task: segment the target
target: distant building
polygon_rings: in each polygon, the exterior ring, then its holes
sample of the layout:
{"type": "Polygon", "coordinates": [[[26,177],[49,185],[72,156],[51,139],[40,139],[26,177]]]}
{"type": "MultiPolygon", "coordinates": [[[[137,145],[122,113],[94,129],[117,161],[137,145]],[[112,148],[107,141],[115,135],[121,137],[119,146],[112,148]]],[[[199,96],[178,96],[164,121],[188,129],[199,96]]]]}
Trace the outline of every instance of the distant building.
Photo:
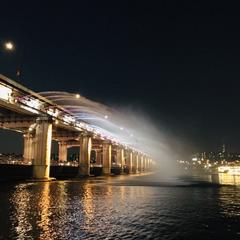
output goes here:
{"type": "Polygon", "coordinates": [[[219,152],[204,152],[196,153],[191,156],[191,160],[178,160],[178,163],[186,170],[195,170],[199,169],[210,170],[210,169],[228,165],[231,166],[240,166],[240,153],[232,153],[227,151],[226,146],[227,145],[223,144],[220,149],[219,152]]]}

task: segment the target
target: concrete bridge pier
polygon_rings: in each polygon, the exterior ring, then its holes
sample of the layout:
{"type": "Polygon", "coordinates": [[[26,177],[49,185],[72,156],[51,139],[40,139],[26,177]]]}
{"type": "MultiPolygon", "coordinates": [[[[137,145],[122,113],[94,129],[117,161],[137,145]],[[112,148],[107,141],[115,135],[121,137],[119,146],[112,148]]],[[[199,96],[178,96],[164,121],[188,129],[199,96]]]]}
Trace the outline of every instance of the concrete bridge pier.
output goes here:
{"type": "Polygon", "coordinates": [[[129,169],[129,173],[132,173],[133,171],[133,155],[132,151],[128,151],[126,164],[129,169]]]}
{"type": "Polygon", "coordinates": [[[110,143],[106,142],[105,141],[102,145],[103,151],[103,174],[106,175],[110,175],[111,173],[111,154],[112,148],[110,143]]]}
{"type": "Polygon", "coordinates": [[[121,167],[121,171],[123,171],[124,161],[124,149],[121,147],[117,147],[117,155],[116,153],[117,157],[116,155],[117,159],[117,165],[118,163],[121,167]]]}
{"type": "Polygon", "coordinates": [[[101,151],[97,150],[96,151],[96,164],[98,165],[102,165],[102,156],[101,151]]]}
{"type": "Polygon", "coordinates": [[[150,162],[150,158],[148,158],[148,171],[152,170],[151,169],[150,162]]]}
{"type": "Polygon", "coordinates": [[[149,159],[150,158],[146,157],[146,164],[145,162],[146,167],[146,171],[149,171],[149,159]]]}
{"type": "Polygon", "coordinates": [[[140,155],[139,160],[139,166],[138,171],[141,173],[143,170],[143,157],[144,156],[140,155]]]}
{"type": "Polygon", "coordinates": [[[149,169],[152,170],[153,164],[153,160],[151,159],[149,159],[149,169]]]}
{"type": "Polygon", "coordinates": [[[82,136],[80,142],[80,148],[79,165],[79,176],[90,176],[90,161],[92,145],[92,138],[89,136],[82,136]]]}
{"type": "Polygon", "coordinates": [[[139,159],[138,153],[134,152],[133,155],[133,173],[138,173],[138,159],[139,161],[138,157],[139,159]]]}
{"type": "Polygon", "coordinates": [[[145,156],[143,156],[142,159],[142,172],[146,171],[145,170],[145,156]]]}
{"type": "Polygon", "coordinates": [[[67,151],[68,147],[66,142],[59,142],[59,151],[58,155],[59,155],[58,161],[61,162],[66,162],[67,160],[67,151]]]}
{"type": "Polygon", "coordinates": [[[33,140],[33,136],[28,132],[27,132],[23,135],[24,139],[24,147],[23,158],[25,159],[23,159],[25,163],[29,163],[32,162],[33,156],[34,150],[33,152],[34,145],[33,140]]]}
{"type": "Polygon", "coordinates": [[[40,179],[49,179],[50,167],[51,144],[52,140],[52,121],[47,117],[40,117],[36,120],[35,137],[35,145],[33,163],[33,178],[40,179]]]}
{"type": "Polygon", "coordinates": [[[147,170],[147,158],[148,157],[144,156],[144,164],[143,162],[144,168],[143,166],[145,173],[147,170]]]}

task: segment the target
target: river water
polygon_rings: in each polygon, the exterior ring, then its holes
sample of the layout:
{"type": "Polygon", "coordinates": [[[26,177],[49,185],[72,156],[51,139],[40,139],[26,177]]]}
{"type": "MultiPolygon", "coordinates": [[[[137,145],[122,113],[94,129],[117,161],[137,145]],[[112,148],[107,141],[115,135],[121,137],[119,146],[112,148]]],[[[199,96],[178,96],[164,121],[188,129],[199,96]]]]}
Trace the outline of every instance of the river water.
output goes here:
{"type": "Polygon", "coordinates": [[[106,178],[102,177],[85,180],[42,182],[0,183],[0,239],[132,239],[205,239],[240,239],[240,184],[240,180],[236,177],[223,176],[215,180],[210,175],[202,179],[190,177],[184,178],[161,178],[155,175],[148,175],[144,176],[122,176],[106,178]],[[215,184],[216,181],[226,185],[215,184]]]}

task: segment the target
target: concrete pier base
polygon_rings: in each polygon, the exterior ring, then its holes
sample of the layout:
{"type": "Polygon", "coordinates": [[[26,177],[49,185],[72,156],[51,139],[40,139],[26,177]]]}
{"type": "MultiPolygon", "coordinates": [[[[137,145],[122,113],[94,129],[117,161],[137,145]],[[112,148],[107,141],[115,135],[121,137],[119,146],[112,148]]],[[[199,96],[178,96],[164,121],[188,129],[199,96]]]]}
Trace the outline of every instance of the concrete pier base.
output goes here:
{"type": "Polygon", "coordinates": [[[139,159],[138,170],[140,174],[143,170],[143,157],[144,156],[140,155],[139,159]]]}
{"type": "Polygon", "coordinates": [[[31,163],[33,158],[34,150],[33,152],[34,144],[32,135],[28,132],[27,132],[23,135],[24,139],[24,145],[23,158],[25,163],[31,163]]]}
{"type": "Polygon", "coordinates": [[[83,136],[80,141],[80,149],[79,166],[79,173],[78,175],[82,177],[85,176],[90,176],[90,160],[92,145],[92,140],[90,136],[83,136]]]}
{"type": "Polygon", "coordinates": [[[42,117],[37,119],[36,131],[35,136],[35,147],[33,163],[33,178],[36,179],[49,179],[50,167],[51,144],[52,138],[52,124],[47,117],[42,117]]]}
{"type": "Polygon", "coordinates": [[[106,175],[110,175],[111,173],[111,147],[110,143],[103,143],[103,174],[106,175]]]}
{"type": "Polygon", "coordinates": [[[132,173],[138,173],[138,167],[139,163],[138,165],[139,159],[139,157],[137,153],[135,153],[137,152],[133,153],[133,164],[134,172],[132,173]]]}
{"type": "Polygon", "coordinates": [[[124,160],[124,149],[120,147],[118,147],[117,150],[117,156],[116,154],[117,160],[117,165],[118,163],[121,167],[121,172],[123,172],[124,160]]]}
{"type": "Polygon", "coordinates": [[[58,158],[59,162],[66,162],[67,160],[67,144],[64,142],[60,142],[59,145],[59,152],[58,156],[59,154],[58,158]]]}
{"type": "Polygon", "coordinates": [[[133,154],[130,150],[127,154],[127,157],[126,164],[129,170],[130,175],[133,171],[133,154]]]}

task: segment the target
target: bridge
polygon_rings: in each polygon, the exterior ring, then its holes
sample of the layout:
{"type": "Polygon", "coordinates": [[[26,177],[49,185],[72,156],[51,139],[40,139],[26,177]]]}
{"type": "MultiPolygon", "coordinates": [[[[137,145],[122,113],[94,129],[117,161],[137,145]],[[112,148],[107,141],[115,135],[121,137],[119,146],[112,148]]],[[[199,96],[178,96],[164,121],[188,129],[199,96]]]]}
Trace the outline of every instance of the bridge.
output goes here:
{"type": "Polygon", "coordinates": [[[120,169],[127,168],[129,173],[139,173],[149,171],[154,163],[148,152],[130,129],[126,128],[119,114],[114,110],[106,106],[90,100],[83,97],[79,94],[75,94],[63,92],[47,92],[37,93],[10,79],[0,74],[0,128],[15,131],[22,133],[24,140],[23,159],[23,163],[33,165],[32,177],[36,179],[48,179],[50,176],[51,154],[52,141],[58,141],[58,162],[63,164],[67,162],[67,152],[69,148],[78,146],[80,150],[78,165],[78,170],[79,176],[90,176],[90,168],[94,165],[100,166],[104,175],[111,174],[111,169],[117,165],[120,169]]]}

